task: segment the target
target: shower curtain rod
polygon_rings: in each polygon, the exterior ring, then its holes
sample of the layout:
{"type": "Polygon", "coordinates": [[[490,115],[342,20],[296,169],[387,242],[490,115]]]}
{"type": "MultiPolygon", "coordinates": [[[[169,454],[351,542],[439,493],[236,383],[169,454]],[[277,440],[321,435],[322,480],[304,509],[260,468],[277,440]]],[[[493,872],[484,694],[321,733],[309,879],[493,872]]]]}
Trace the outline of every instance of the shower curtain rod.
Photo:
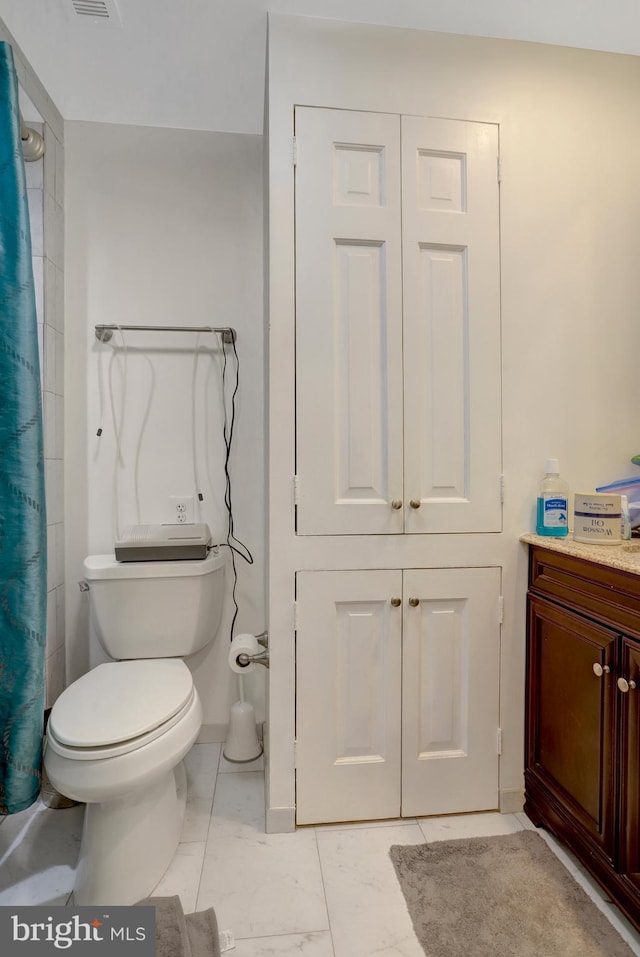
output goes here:
{"type": "Polygon", "coordinates": [[[189,326],[169,326],[147,325],[112,325],[97,324],[95,327],[95,335],[98,340],[102,342],[110,342],[114,331],[146,331],[179,332],[214,333],[221,334],[223,342],[228,343],[233,343],[236,339],[236,330],[231,327],[189,326]]]}

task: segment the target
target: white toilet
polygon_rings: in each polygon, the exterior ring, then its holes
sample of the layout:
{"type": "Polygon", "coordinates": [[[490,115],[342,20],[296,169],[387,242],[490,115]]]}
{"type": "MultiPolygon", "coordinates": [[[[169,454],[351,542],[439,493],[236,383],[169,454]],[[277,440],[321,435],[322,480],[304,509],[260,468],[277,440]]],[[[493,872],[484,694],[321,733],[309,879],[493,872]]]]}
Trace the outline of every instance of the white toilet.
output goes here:
{"type": "Polygon", "coordinates": [[[186,800],[186,777],[182,760],[199,735],[203,710],[189,670],[181,659],[212,643],[219,625],[224,593],[224,561],[214,550],[202,560],[117,563],[113,555],[90,556],[84,563],[93,626],[100,642],[113,661],[98,666],[69,686],[56,701],[49,719],[44,764],[52,784],[62,794],[87,804],[74,893],[75,905],[129,905],[149,895],[169,865],[179,841],[186,800]]]}

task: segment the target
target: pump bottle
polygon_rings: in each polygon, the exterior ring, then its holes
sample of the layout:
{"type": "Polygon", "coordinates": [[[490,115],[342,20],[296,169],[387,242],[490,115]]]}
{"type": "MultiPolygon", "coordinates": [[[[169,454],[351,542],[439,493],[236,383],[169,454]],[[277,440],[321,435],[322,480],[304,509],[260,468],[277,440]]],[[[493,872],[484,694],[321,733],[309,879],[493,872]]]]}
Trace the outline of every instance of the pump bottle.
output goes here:
{"type": "Polygon", "coordinates": [[[558,459],[551,458],[546,461],[546,473],[541,483],[537,501],[537,510],[536,531],[539,536],[564,537],[568,534],[568,505],[569,489],[567,483],[560,477],[558,459]]]}

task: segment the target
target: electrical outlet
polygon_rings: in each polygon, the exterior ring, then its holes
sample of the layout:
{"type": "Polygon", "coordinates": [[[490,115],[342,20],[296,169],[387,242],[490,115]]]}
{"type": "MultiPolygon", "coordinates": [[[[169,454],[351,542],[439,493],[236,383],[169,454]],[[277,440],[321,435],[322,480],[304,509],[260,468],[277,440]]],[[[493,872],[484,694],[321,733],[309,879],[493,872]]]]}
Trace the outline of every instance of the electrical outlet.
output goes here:
{"type": "Polygon", "coordinates": [[[180,524],[192,524],[194,521],[194,496],[184,496],[172,495],[170,498],[170,507],[171,523],[180,524]]]}

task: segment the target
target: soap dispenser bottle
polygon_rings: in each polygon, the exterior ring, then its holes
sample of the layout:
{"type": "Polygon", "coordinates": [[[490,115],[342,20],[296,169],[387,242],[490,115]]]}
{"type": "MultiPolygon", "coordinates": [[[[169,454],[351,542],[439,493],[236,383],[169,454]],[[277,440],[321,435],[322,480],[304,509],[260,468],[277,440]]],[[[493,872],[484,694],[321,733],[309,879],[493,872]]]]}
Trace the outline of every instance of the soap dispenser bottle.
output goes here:
{"type": "Polygon", "coordinates": [[[537,512],[536,531],[539,536],[564,537],[568,534],[568,501],[569,489],[567,483],[560,477],[558,459],[551,458],[546,461],[546,473],[541,483],[537,503],[537,512]]]}

